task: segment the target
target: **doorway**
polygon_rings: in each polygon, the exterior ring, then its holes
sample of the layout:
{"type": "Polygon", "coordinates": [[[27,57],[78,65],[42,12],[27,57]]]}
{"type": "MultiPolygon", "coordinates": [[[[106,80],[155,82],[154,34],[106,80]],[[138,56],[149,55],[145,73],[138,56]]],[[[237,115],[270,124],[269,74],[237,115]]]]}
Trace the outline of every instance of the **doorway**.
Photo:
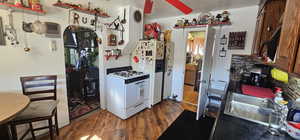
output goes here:
{"type": "Polygon", "coordinates": [[[204,31],[190,31],[187,36],[186,57],[185,70],[184,81],[183,102],[197,106],[198,102],[199,90],[201,75],[202,66],[202,62],[205,50],[205,40],[206,32],[204,31]]]}
{"type": "Polygon", "coordinates": [[[77,26],[70,26],[65,29],[63,37],[64,37],[65,58],[65,62],[67,85],[67,92],[69,112],[70,120],[78,118],[100,108],[99,78],[99,54],[97,38],[97,34],[91,29],[77,26]]]}

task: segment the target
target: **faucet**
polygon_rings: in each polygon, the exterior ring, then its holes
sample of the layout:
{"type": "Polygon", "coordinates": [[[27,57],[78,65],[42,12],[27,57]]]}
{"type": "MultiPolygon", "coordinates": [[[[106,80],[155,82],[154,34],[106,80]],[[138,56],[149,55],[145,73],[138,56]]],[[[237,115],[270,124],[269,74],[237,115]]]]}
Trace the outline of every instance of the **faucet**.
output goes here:
{"type": "MultiPolygon", "coordinates": [[[[278,128],[277,129],[282,131],[286,131],[286,122],[288,111],[288,109],[286,105],[282,105],[277,103],[273,100],[268,98],[265,98],[264,101],[270,101],[268,102],[272,103],[273,107],[274,110],[271,113],[269,119],[269,127],[272,127],[272,118],[276,118],[275,119],[279,118],[279,121],[274,123],[279,123],[274,125],[278,125],[278,128]]],[[[272,134],[275,132],[271,132],[272,134]]]]}

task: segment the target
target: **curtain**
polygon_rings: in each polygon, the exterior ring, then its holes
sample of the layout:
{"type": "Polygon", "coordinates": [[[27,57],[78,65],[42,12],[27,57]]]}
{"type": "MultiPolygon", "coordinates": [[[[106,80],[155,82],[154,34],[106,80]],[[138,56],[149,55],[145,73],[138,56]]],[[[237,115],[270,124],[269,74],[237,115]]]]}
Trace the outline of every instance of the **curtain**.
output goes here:
{"type": "Polygon", "coordinates": [[[198,54],[203,55],[204,46],[204,42],[205,42],[204,38],[200,37],[196,37],[194,38],[192,39],[194,40],[188,40],[187,46],[187,50],[188,52],[192,52],[192,54],[196,55],[198,54]]]}

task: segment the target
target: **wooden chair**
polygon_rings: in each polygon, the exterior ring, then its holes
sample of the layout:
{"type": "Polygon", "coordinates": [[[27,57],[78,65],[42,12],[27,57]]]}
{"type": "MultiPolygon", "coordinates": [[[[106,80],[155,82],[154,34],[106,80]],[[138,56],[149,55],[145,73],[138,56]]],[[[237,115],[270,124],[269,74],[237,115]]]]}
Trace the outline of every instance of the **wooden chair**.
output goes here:
{"type": "Polygon", "coordinates": [[[26,132],[20,139],[24,139],[27,134],[31,131],[32,139],[36,140],[34,132],[44,129],[49,129],[50,136],[51,140],[55,139],[54,138],[54,128],[58,137],[59,133],[57,115],[57,104],[58,104],[56,92],[57,86],[57,76],[50,75],[48,76],[43,76],[21,77],[20,79],[21,81],[23,94],[29,96],[31,102],[27,108],[23,112],[16,116],[16,118],[10,122],[12,136],[14,140],[18,140],[16,128],[17,125],[25,124],[29,124],[29,128],[26,132]],[[38,122],[40,121],[48,121],[48,126],[44,127],[37,128],[33,128],[32,122],[38,122]],[[55,125],[53,125],[52,117],[56,118],[55,119],[55,125]]]}

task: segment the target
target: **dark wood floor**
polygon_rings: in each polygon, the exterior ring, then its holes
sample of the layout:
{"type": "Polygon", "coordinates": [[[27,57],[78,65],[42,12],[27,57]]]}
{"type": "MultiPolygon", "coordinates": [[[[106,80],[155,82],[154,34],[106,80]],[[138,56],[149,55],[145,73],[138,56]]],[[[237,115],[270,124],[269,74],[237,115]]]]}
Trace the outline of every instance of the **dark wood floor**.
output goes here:
{"type": "MultiPolygon", "coordinates": [[[[55,139],[60,140],[156,140],[172,123],[182,112],[184,109],[189,110],[195,112],[197,107],[183,103],[179,103],[172,101],[165,101],[155,106],[151,109],[147,109],[130,118],[126,120],[122,120],[107,111],[103,110],[96,112],[90,116],[82,120],[74,121],[69,125],[65,127],[60,130],[60,136],[55,139]]],[[[42,140],[47,140],[50,138],[47,136],[42,138],[42,140]]]]}

